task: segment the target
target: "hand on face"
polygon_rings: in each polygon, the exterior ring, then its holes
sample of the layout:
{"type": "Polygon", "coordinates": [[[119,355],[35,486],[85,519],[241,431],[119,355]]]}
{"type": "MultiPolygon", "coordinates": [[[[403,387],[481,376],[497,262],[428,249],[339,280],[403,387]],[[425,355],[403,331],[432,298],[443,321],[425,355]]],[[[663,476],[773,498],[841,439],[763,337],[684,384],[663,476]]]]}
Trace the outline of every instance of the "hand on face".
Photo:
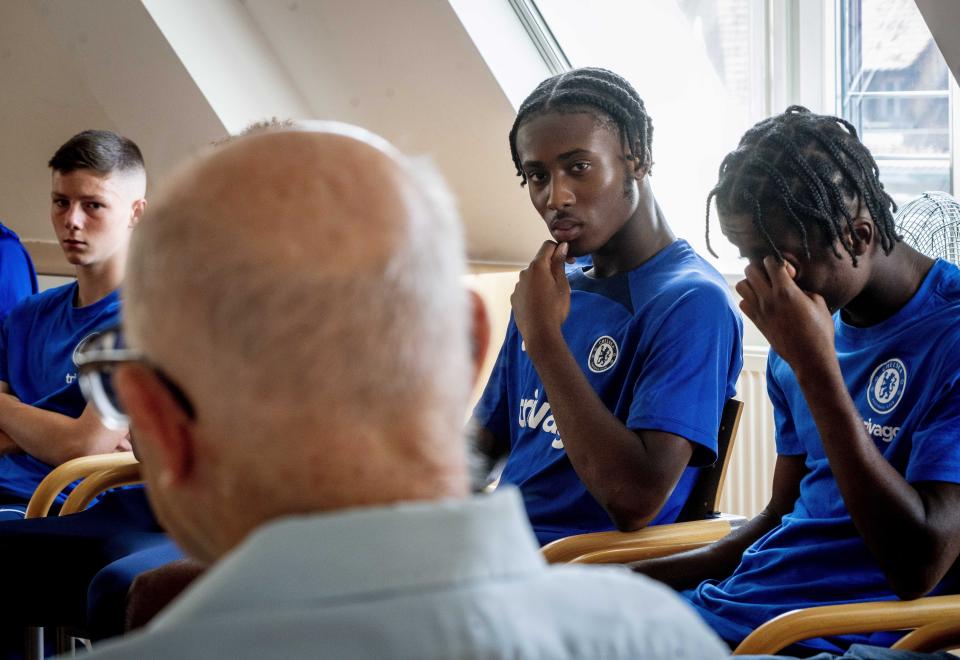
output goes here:
{"type": "Polygon", "coordinates": [[[794,281],[796,271],[789,261],[779,265],[774,257],[766,256],[761,265],[751,263],[745,270],[746,279],[736,284],[736,289],[743,299],[740,304],[741,310],[758,328],[770,343],[771,347],[795,369],[805,363],[820,363],[834,356],[834,324],[829,310],[821,295],[802,291],[794,281]]]}
{"type": "Polygon", "coordinates": [[[558,245],[552,241],[545,241],[528,267],[520,272],[519,280],[511,297],[511,303],[516,323],[528,350],[551,333],[559,334],[561,326],[569,313],[570,305],[570,287],[565,273],[564,264],[568,259],[569,245],[565,242],[558,245]]]}

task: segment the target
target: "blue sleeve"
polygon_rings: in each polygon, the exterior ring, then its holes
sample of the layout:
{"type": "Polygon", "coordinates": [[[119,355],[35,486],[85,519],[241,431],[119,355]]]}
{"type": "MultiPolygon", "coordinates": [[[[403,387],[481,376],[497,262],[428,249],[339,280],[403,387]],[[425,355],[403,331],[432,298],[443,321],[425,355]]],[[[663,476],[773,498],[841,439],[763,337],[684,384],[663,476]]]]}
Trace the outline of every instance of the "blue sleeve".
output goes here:
{"type": "Polygon", "coordinates": [[[785,395],[774,368],[774,364],[781,359],[771,348],[768,356],[766,372],[767,388],[768,395],[773,407],[775,426],[775,437],[777,454],[787,456],[799,456],[807,453],[797,433],[794,421],[785,395]]]}
{"type": "Polygon", "coordinates": [[[728,293],[719,286],[711,283],[684,292],[672,301],[660,318],[642,367],[633,385],[633,397],[626,425],[632,430],[647,429],[671,433],[685,438],[694,443],[693,466],[711,465],[717,458],[717,432],[724,402],[735,394],[735,386],[742,364],[742,321],[733,308],[728,293]]]}
{"type": "Polygon", "coordinates": [[[952,368],[944,369],[938,397],[913,433],[911,450],[905,476],[907,482],[938,481],[960,484],[960,359],[956,358],[959,347],[944,348],[943,357],[952,364],[952,368]]]}
{"type": "Polygon", "coordinates": [[[508,389],[510,362],[509,353],[512,335],[517,331],[511,314],[511,318],[504,341],[483,392],[473,411],[473,417],[475,421],[499,438],[510,439],[510,432],[508,402],[508,389]]]}
{"type": "Polygon", "coordinates": [[[0,381],[4,382],[9,384],[7,353],[8,333],[8,324],[6,320],[0,320],[0,381]]]}
{"type": "Polygon", "coordinates": [[[0,322],[8,314],[10,309],[21,300],[36,293],[38,289],[36,276],[33,265],[24,249],[17,240],[0,235],[0,322]]]}

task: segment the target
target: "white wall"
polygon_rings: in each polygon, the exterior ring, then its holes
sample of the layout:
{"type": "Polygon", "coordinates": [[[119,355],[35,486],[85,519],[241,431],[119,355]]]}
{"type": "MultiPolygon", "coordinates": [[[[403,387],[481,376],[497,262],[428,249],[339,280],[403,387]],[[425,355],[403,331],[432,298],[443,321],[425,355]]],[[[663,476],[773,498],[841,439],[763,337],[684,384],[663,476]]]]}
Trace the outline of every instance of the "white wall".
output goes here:
{"type": "MultiPolygon", "coordinates": [[[[152,185],[162,178],[176,161],[247,122],[275,116],[297,119],[326,118],[361,124],[385,136],[406,152],[430,157],[453,186],[466,222],[470,259],[479,262],[524,265],[547,234],[513,171],[506,140],[515,110],[449,2],[442,1],[395,2],[391,0],[302,0],[282,3],[271,0],[213,0],[201,3],[174,0],[5,0],[0,3],[0,144],[0,218],[28,241],[53,241],[47,218],[50,176],[45,164],[58,145],[77,132],[90,127],[115,130],[135,140],[144,151],[152,185]]],[[[41,272],[55,271],[60,262],[46,252],[35,258],[41,272]]]]}
{"type": "MultiPolygon", "coordinates": [[[[55,241],[49,222],[50,173],[46,164],[58,146],[79,131],[90,128],[112,129],[135,140],[146,154],[148,175],[153,183],[186,154],[209,140],[224,136],[224,129],[140,3],[127,0],[3,0],[0,6],[0,145],[0,219],[27,241],[55,241]]],[[[58,251],[34,253],[38,269],[44,272],[59,265],[58,251]]]]}
{"type": "Polygon", "coordinates": [[[41,291],[42,291],[69,283],[75,280],[73,279],[75,278],[67,277],[40,275],[38,278],[38,283],[41,291]]]}

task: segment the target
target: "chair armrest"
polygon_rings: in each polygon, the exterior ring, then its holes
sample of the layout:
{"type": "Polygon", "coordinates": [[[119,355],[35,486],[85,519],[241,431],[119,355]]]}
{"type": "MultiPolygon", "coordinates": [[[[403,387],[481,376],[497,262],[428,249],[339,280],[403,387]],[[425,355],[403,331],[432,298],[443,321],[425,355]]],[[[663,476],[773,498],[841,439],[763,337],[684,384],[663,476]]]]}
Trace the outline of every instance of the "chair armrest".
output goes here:
{"type": "Polygon", "coordinates": [[[725,536],[736,526],[746,520],[741,516],[722,515],[716,518],[663,525],[655,525],[633,532],[600,532],[573,536],[557,540],[543,547],[541,552],[549,563],[622,563],[657,556],[663,556],[709,544],[725,536]]]}
{"type": "Polygon", "coordinates": [[[816,637],[850,634],[914,629],[944,620],[956,621],[960,616],[960,596],[948,595],[922,598],[910,601],[885,601],[825,606],[791,611],[777,617],[759,627],[739,644],[732,655],[761,654],[772,654],[796,642],[816,637]]]}
{"type": "Polygon", "coordinates": [[[891,648],[901,650],[907,650],[922,653],[928,653],[960,647],[960,621],[954,620],[942,620],[918,628],[897,641],[891,648]]]}
{"type": "Polygon", "coordinates": [[[142,481],[139,461],[128,464],[120,465],[95,472],[84,479],[70,494],[60,510],[59,516],[65,516],[84,510],[95,497],[102,492],[111,488],[135,484],[142,481]]]}
{"type": "Polygon", "coordinates": [[[87,476],[95,472],[117,466],[135,463],[136,459],[131,452],[118,452],[114,453],[80,457],[67,461],[53,469],[40,483],[31,498],[26,511],[25,518],[32,518],[45,517],[59,494],[65,487],[76,480],[87,476]]]}

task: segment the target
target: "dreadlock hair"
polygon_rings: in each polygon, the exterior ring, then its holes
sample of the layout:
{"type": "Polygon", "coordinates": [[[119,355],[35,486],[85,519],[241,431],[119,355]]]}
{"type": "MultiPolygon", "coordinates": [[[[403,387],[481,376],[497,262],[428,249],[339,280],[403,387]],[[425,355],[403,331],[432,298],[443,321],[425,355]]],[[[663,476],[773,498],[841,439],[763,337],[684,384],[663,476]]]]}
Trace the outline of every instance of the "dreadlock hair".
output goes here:
{"type": "Polygon", "coordinates": [[[635,161],[638,166],[649,172],[653,164],[651,151],[653,127],[642,100],[631,84],[617,74],[603,68],[580,68],[556,75],[541,82],[521,105],[509,135],[511,154],[522,186],[528,183],[516,147],[516,138],[519,127],[533,117],[551,112],[568,113],[587,112],[600,113],[599,120],[609,119],[616,125],[625,148],[629,153],[628,160],[635,161]]]}
{"type": "Polygon", "coordinates": [[[856,248],[859,240],[853,231],[843,232],[844,228],[852,230],[852,222],[856,216],[855,203],[864,205],[872,217],[885,253],[889,254],[901,237],[897,234],[893,216],[896,206],[879,179],[879,170],[870,152],[860,140],[854,126],[842,118],[816,114],[803,107],[794,105],[781,114],[759,122],[745,133],[735,151],[729,153],[720,164],[718,182],[708,195],[706,213],[706,236],[708,249],[715,256],[709,237],[710,203],[715,198],[720,214],[749,214],[757,231],[763,236],[780,262],[784,260],[768,230],[764,214],[774,208],[800,235],[806,258],[810,257],[809,238],[811,226],[819,226],[822,243],[840,257],[836,244],[838,240],[857,266],[856,248]]]}

